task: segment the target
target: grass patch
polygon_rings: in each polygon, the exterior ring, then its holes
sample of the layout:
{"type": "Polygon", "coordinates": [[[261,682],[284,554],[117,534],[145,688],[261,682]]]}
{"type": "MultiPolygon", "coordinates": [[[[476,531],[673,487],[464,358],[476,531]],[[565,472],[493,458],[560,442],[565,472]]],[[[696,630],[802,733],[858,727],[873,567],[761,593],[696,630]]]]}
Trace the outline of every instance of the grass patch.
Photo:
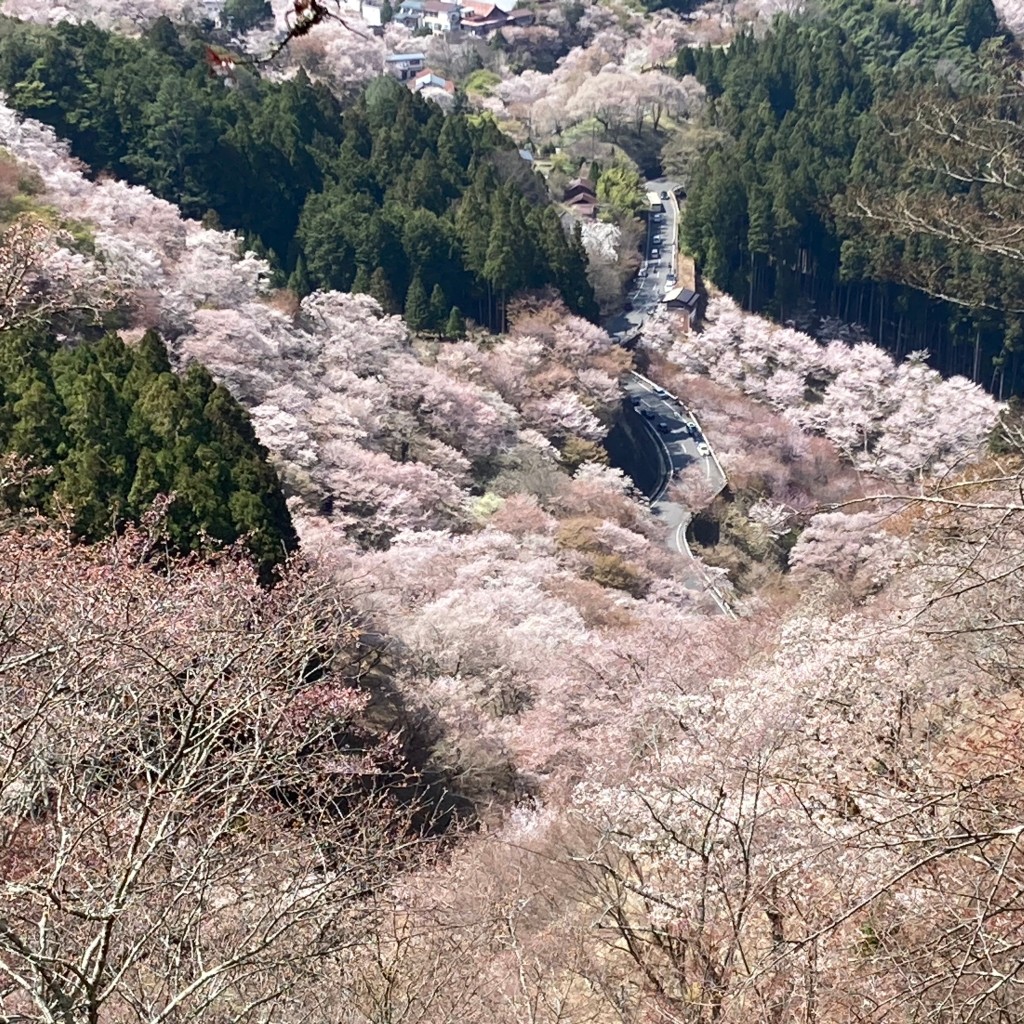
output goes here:
{"type": "Polygon", "coordinates": [[[95,253],[95,238],[92,226],[84,222],[61,218],[57,210],[39,199],[46,189],[38,174],[22,165],[9,151],[0,148],[0,230],[5,229],[21,217],[28,215],[35,217],[51,228],[65,230],[70,236],[75,250],[91,255],[95,253]]]}
{"type": "Polygon", "coordinates": [[[493,95],[495,89],[501,82],[501,77],[494,72],[486,69],[478,69],[470,74],[465,81],[464,88],[467,94],[473,94],[486,97],[493,95]]]}

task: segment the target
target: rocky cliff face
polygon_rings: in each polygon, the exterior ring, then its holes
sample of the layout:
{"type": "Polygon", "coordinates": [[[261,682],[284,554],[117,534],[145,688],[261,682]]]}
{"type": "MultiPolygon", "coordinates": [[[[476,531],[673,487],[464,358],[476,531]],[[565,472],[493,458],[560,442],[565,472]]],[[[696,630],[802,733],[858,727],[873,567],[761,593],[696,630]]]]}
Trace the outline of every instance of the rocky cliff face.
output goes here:
{"type": "Polygon", "coordinates": [[[642,423],[641,418],[628,402],[623,401],[614,425],[604,442],[612,465],[624,471],[644,494],[650,496],[658,487],[660,482],[661,464],[657,443],[642,423]]]}

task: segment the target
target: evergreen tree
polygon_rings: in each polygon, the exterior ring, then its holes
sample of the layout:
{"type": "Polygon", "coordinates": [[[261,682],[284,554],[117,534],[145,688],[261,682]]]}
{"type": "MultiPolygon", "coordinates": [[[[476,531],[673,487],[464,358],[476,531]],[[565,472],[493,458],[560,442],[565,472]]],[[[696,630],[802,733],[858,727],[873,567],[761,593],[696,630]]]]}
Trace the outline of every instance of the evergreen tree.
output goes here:
{"type": "Polygon", "coordinates": [[[435,284],[432,290],[429,301],[430,321],[431,325],[434,329],[441,330],[445,325],[450,307],[444,292],[440,284],[435,284]]]}
{"type": "Polygon", "coordinates": [[[15,501],[69,518],[80,538],[95,539],[143,515],[157,494],[177,494],[168,516],[169,539],[181,551],[195,550],[207,542],[232,543],[242,538],[265,572],[297,544],[277,478],[244,410],[202,367],[193,365],[183,379],[171,373],[164,344],[155,332],[147,332],[136,349],[127,348],[115,335],[65,350],[31,332],[7,331],[0,338],[0,368],[20,355],[21,369],[0,391],[3,450],[31,455],[36,464],[51,471],[32,479],[15,501]]]}
{"type": "Polygon", "coordinates": [[[501,189],[495,196],[491,206],[492,223],[483,270],[483,276],[487,282],[493,296],[499,299],[495,326],[500,333],[505,330],[505,310],[507,297],[510,291],[514,291],[520,285],[520,267],[516,257],[516,247],[517,239],[513,231],[510,197],[506,189],[501,189]]]}
{"type": "Polygon", "coordinates": [[[221,15],[222,23],[229,27],[236,33],[243,33],[260,24],[273,18],[273,11],[269,0],[225,0],[221,15]]]}
{"type": "Polygon", "coordinates": [[[186,61],[186,53],[179,36],[177,29],[168,17],[160,15],[145,33],[145,38],[155,50],[168,56],[179,66],[183,66],[186,61]]]}
{"type": "Polygon", "coordinates": [[[426,292],[421,278],[417,272],[414,276],[407,292],[404,311],[404,317],[406,321],[413,330],[423,330],[431,324],[431,311],[426,292]]]}
{"type": "MultiPolygon", "coordinates": [[[[288,288],[300,297],[306,296],[313,290],[310,284],[304,256],[300,254],[296,260],[295,267],[288,279],[288,288]]],[[[366,289],[353,287],[353,291],[365,291],[366,289]]]]}
{"type": "Polygon", "coordinates": [[[353,293],[371,294],[371,289],[370,276],[365,266],[360,264],[357,269],[356,274],[351,289],[353,293]]]}
{"type": "Polygon", "coordinates": [[[466,325],[465,320],[458,307],[452,307],[444,328],[444,337],[451,339],[460,339],[464,337],[466,332],[466,325]]]}
{"type": "Polygon", "coordinates": [[[379,304],[385,313],[395,313],[397,310],[392,290],[387,277],[381,267],[377,267],[370,276],[369,293],[379,304]]]}
{"type": "MultiPolygon", "coordinates": [[[[61,422],[62,407],[50,384],[35,373],[11,409],[9,433],[4,447],[31,460],[33,465],[40,468],[54,466],[66,445],[66,438],[61,422]]],[[[45,477],[33,477],[22,488],[22,498],[29,507],[42,506],[53,483],[45,477]]]]}

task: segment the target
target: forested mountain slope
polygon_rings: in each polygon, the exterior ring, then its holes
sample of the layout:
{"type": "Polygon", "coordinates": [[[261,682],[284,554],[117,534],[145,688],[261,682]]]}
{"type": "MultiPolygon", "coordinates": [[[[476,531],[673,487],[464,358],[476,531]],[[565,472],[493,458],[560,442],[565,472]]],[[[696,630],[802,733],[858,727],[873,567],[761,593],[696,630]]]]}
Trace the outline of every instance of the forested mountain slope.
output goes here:
{"type": "MultiPolygon", "coordinates": [[[[337,1024],[765,1024],[1005,1024],[1020,1017],[1024,892],[1021,676],[1022,437],[1005,419],[996,458],[979,451],[998,407],[977,389],[838,334],[827,346],[716,299],[704,334],[686,335],[670,317],[650,325],[643,358],[700,415],[730,478],[719,521],[742,529],[748,561],[760,560],[733,620],[716,613],[692,564],[665,547],[665,526],[601,452],[633,356],[551,296],[507,302],[509,330],[445,340],[417,333],[368,294],[274,288],[274,270],[237,235],[203,226],[139,186],[85,175],[50,129],[0,106],[0,200],[13,179],[33,186],[7,212],[28,240],[0,315],[11,351],[3,382],[23,372],[42,409],[70,405],[55,456],[82,420],[130,447],[147,439],[158,467],[248,467],[251,450],[209,422],[211,449],[190,449],[174,428],[216,411],[250,437],[224,388],[242,405],[280,472],[304,550],[264,586],[235,552],[204,560],[168,555],[160,506],[104,545],[76,544],[64,529],[0,513],[0,1014],[36,1022],[337,1024]],[[52,325],[36,357],[8,317],[52,325]],[[81,390],[123,398],[75,420],[81,390]],[[142,364],[155,371],[150,402],[128,403],[142,364]],[[150,329],[168,339],[167,360],[185,375],[164,380],[162,351],[150,329]]],[[[711,516],[696,485],[686,497],[695,516],[711,516]]],[[[11,411],[34,428],[27,402],[11,411]]]]}
{"type": "Polygon", "coordinates": [[[16,510],[35,508],[65,519],[77,537],[93,540],[143,518],[159,496],[173,496],[163,511],[166,538],[178,553],[242,540],[264,570],[284,559],[297,542],[275,470],[266,462],[267,452],[257,441],[249,418],[224,387],[216,385],[202,365],[194,364],[183,378],[172,373],[165,347],[154,331],[146,334],[137,346],[128,347],[115,335],[69,348],[37,329],[15,327],[0,334],[0,450],[20,456],[37,472],[6,492],[6,505],[16,510]]]}
{"type": "Polygon", "coordinates": [[[51,30],[6,19],[0,25],[0,84],[17,110],[51,124],[92,169],[146,185],[193,217],[212,215],[224,226],[240,230],[270,252],[301,293],[317,287],[370,292],[390,312],[403,311],[412,295],[416,326],[443,328],[454,306],[487,325],[502,326],[506,298],[520,289],[554,285],[572,310],[591,317],[597,311],[585,273],[586,258],[579,238],[568,238],[542,187],[491,121],[456,113],[448,116],[389,77],[376,79],[357,102],[344,111],[324,87],[312,85],[304,74],[274,85],[240,69],[237,89],[210,73],[205,46],[160,18],[142,39],[126,39],[91,27],[62,24],[51,30]]]}
{"type": "Polygon", "coordinates": [[[985,245],[969,219],[963,231],[948,233],[922,219],[895,223],[865,212],[897,209],[901,195],[913,194],[918,206],[959,219],[959,200],[988,209],[992,220],[1020,217],[1014,191],[982,172],[980,146],[975,168],[951,135],[947,149],[920,145],[927,126],[915,137],[912,124],[930,105],[958,104],[964,113],[958,124],[984,121],[988,113],[976,98],[989,93],[1003,95],[1001,117],[1019,123],[1020,104],[1002,69],[1011,56],[988,0],[952,3],[933,0],[921,4],[823,3],[821,14],[779,19],[762,41],[741,35],[728,50],[684,50],[678,55],[678,71],[695,73],[710,91],[708,123],[722,133],[694,174],[685,217],[684,237],[711,279],[747,305],[780,318],[813,324],[827,314],[860,324],[896,354],[926,348],[942,373],[961,372],[1001,392],[1021,388],[1015,354],[1023,281],[1017,256],[985,245]]]}

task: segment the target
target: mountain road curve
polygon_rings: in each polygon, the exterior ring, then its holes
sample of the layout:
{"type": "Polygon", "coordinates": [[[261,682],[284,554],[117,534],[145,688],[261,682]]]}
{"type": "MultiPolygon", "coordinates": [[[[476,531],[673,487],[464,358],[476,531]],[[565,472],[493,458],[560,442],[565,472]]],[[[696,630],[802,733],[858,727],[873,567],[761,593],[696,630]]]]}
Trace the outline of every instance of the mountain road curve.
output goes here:
{"type": "MultiPolygon", "coordinates": [[[[656,452],[661,471],[648,496],[652,507],[666,525],[668,546],[690,561],[693,570],[685,584],[690,588],[708,593],[723,614],[736,617],[703,565],[693,557],[685,537],[691,513],[684,506],[664,499],[673,476],[689,466],[699,464],[703,466],[710,494],[718,494],[726,487],[727,478],[697,419],[678,398],[637,372],[632,372],[623,377],[624,415],[636,417],[644,429],[631,432],[631,436],[647,439],[656,452]]],[[[656,179],[646,183],[646,189],[669,197],[659,218],[649,217],[646,245],[647,258],[631,295],[632,308],[608,321],[606,327],[613,337],[623,339],[641,330],[645,319],[656,310],[675,273],[677,263],[679,210],[675,194],[676,184],[666,179],[656,179]]]]}

